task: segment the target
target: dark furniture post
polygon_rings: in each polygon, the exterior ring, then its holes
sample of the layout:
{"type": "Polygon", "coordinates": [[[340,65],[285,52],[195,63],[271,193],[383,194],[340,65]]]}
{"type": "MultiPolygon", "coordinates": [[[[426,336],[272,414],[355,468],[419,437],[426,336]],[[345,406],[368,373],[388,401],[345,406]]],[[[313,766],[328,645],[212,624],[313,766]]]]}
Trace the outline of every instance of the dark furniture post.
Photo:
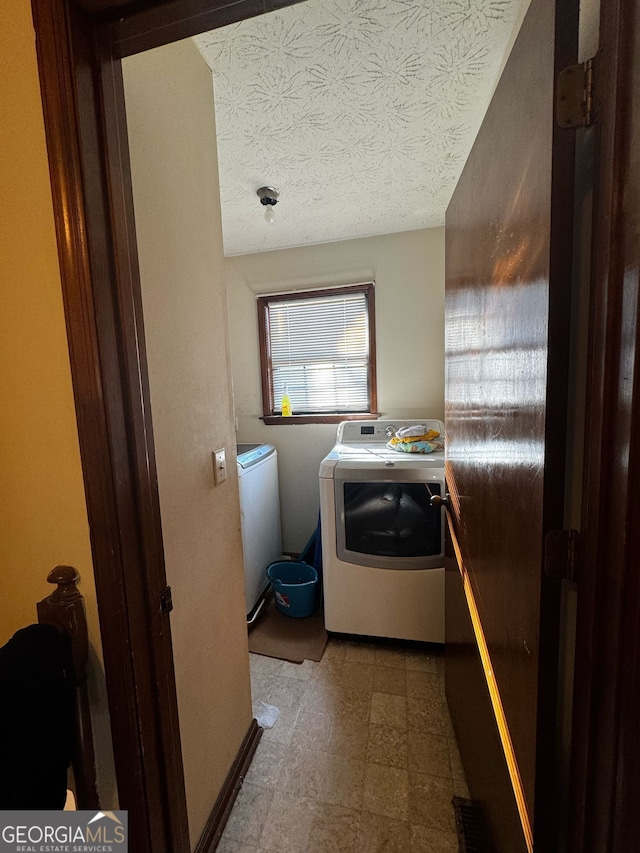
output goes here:
{"type": "Polygon", "coordinates": [[[83,598],[76,585],[79,575],[74,567],[61,565],[54,568],[47,577],[48,582],[57,585],[52,593],[37,604],[38,623],[54,625],[70,639],[73,672],[75,723],[75,729],[72,764],[76,788],[77,805],[79,809],[99,809],[99,804],[96,783],[95,756],[87,684],[88,632],[83,598]]]}

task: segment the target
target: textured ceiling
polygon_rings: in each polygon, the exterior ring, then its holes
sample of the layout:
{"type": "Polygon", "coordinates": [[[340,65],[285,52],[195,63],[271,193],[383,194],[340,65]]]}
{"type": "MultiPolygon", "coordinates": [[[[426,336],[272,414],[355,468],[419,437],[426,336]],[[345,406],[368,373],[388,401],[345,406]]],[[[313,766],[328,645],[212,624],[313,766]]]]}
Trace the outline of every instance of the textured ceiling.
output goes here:
{"type": "Polygon", "coordinates": [[[522,0],[310,0],[304,3],[200,35],[194,40],[213,72],[214,82],[225,254],[230,255],[443,225],[445,210],[487,106],[522,0]],[[281,192],[274,225],[267,224],[255,190],[264,185],[274,186],[281,192]]]}

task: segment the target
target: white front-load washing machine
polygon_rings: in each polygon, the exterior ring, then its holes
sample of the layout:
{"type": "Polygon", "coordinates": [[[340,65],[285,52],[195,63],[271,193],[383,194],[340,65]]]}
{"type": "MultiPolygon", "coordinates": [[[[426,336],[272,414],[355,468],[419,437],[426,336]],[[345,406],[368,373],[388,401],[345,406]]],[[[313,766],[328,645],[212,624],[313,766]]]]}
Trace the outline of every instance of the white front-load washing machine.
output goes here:
{"type": "Polygon", "coordinates": [[[433,495],[445,496],[444,451],[438,450],[428,454],[399,452],[386,447],[391,437],[402,427],[423,424],[443,435],[443,424],[437,420],[399,420],[347,421],[339,425],[336,445],[320,465],[320,490],[325,626],[329,631],[347,634],[444,643],[444,513],[429,502],[433,495]]]}

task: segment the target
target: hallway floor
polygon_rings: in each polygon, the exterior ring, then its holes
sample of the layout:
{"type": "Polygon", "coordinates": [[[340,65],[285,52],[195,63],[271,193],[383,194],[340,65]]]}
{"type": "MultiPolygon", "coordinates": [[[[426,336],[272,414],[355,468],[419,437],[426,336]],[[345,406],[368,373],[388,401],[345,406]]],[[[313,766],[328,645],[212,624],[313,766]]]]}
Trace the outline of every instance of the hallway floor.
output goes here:
{"type": "Polygon", "coordinates": [[[281,709],[274,728],[265,730],[218,847],[218,853],[404,853],[458,853],[452,802],[453,795],[469,796],[443,692],[443,658],[418,651],[331,639],[320,663],[291,664],[258,655],[250,655],[253,703],[262,701],[281,709]]]}

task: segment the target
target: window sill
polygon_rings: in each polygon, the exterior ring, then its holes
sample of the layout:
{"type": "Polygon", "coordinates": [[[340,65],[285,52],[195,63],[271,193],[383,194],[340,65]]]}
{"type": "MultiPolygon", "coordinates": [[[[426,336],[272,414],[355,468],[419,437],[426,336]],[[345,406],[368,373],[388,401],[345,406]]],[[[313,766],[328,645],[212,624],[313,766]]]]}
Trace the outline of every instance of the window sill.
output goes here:
{"type": "Polygon", "coordinates": [[[281,415],[266,415],[259,418],[267,425],[315,424],[337,424],[344,421],[357,420],[372,420],[380,417],[380,413],[346,413],[342,414],[304,414],[285,417],[281,415]]]}

